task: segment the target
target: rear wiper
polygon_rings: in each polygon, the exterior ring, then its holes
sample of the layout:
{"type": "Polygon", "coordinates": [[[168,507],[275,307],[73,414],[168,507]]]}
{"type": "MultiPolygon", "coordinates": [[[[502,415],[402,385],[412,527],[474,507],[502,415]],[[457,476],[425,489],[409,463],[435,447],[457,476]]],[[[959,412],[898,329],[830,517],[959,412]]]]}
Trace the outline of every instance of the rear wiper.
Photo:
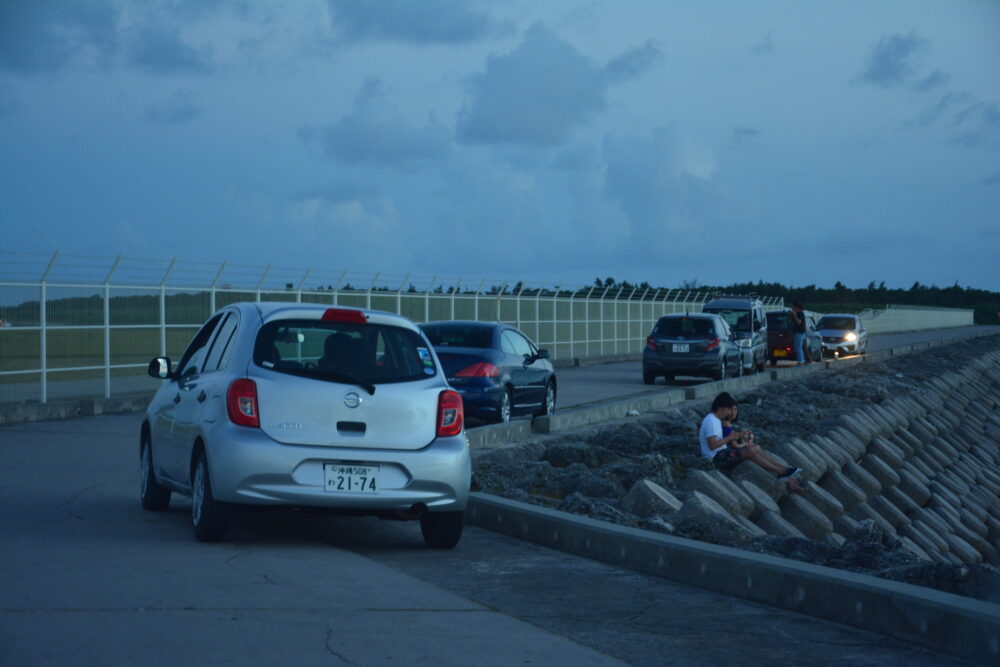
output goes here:
{"type": "Polygon", "coordinates": [[[316,374],[322,378],[337,382],[356,385],[366,390],[370,395],[374,395],[376,389],[375,385],[366,381],[349,374],[326,371],[318,371],[316,374]]]}

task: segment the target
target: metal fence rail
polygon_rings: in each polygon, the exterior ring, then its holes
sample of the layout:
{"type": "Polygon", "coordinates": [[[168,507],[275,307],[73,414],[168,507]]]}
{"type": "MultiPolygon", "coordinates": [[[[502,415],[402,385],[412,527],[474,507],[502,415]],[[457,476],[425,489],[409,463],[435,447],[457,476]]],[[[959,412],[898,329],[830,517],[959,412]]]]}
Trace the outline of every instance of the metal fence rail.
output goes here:
{"type": "MultiPolygon", "coordinates": [[[[699,311],[712,292],[702,290],[658,289],[643,285],[615,284],[576,286],[561,284],[529,284],[508,280],[426,277],[241,266],[226,262],[216,265],[187,262],[85,257],[55,254],[51,256],[18,256],[19,262],[0,262],[0,402],[42,401],[84,396],[112,396],[153,390],[158,384],[143,373],[150,358],[159,354],[178,358],[197,329],[219,308],[238,301],[279,301],[353,306],[399,313],[417,322],[440,320],[472,320],[504,322],[519,327],[557,360],[604,357],[637,352],[654,321],[664,313],[699,311]]],[[[769,307],[780,307],[781,299],[767,299],[769,307]]]]}

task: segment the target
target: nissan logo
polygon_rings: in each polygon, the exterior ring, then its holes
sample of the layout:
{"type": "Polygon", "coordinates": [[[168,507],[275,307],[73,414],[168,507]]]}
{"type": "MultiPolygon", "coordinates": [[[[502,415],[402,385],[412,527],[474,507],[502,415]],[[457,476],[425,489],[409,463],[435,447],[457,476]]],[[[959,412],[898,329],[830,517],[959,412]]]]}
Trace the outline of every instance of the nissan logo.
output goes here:
{"type": "Polygon", "coordinates": [[[344,398],[345,405],[350,408],[357,408],[361,404],[362,400],[359,394],[353,391],[346,394],[344,398]]]}

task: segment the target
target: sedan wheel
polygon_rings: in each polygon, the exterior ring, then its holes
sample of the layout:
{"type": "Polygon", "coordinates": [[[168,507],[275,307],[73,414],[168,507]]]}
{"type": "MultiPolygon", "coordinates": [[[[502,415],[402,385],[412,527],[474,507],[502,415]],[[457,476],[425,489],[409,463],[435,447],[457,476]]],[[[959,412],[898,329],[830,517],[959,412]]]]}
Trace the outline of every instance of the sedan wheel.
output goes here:
{"type": "Polygon", "coordinates": [[[500,423],[506,423],[510,422],[512,401],[511,396],[511,391],[508,387],[502,393],[500,405],[498,411],[498,417],[497,421],[500,423]]]}
{"type": "Polygon", "coordinates": [[[426,544],[432,548],[445,549],[453,548],[459,541],[463,532],[464,520],[464,512],[427,512],[421,518],[421,531],[426,544]]]}
{"type": "Polygon", "coordinates": [[[139,471],[140,483],[140,495],[141,503],[144,509],[155,511],[162,511],[168,507],[172,491],[167,487],[160,485],[156,480],[153,465],[150,436],[145,432],[141,438],[139,471]]]}
{"type": "Polygon", "coordinates": [[[214,499],[206,458],[204,452],[200,452],[195,463],[192,479],[192,518],[195,536],[199,541],[208,542],[220,541],[224,536],[228,528],[228,522],[231,508],[228,504],[219,502],[214,499]]]}
{"type": "Polygon", "coordinates": [[[556,409],[556,389],[554,383],[550,381],[547,386],[544,405],[540,414],[543,415],[553,415],[556,409]]]}

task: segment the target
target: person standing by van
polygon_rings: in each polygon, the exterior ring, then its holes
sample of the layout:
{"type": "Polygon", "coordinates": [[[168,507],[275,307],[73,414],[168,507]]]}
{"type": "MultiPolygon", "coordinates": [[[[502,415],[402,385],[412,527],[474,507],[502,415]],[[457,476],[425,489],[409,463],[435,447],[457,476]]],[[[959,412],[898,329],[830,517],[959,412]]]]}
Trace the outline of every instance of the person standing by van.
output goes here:
{"type": "Polygon", "coordinates": [[[794,345],[798,366],[807,363],[804,348],[806,329],[805,315],[803,305],[794,301],[790,313],[793,325],[794,345]]]}

